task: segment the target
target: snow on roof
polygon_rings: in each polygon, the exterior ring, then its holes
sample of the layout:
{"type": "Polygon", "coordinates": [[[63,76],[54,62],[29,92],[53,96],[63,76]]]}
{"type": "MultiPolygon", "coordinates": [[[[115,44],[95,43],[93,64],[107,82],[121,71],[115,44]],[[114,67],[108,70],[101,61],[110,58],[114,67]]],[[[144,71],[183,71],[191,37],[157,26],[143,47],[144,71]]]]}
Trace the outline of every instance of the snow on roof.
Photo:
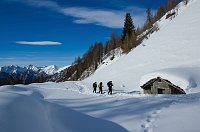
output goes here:
{"type": "Polygon", "coordinates": [[[144,85],[146,83],[150,80],[154,78],[160,77],[168,80],[175,85],[182,88],[183,89],[187,91],[193,88],[196,88],[200,86],[200,67],[193,68],[189,68],[189,67],[187,68],[175,68],[165,69],[157,71],[147,74],[143,76],[142,77],[140,81],[140,86],[144,85]]]}

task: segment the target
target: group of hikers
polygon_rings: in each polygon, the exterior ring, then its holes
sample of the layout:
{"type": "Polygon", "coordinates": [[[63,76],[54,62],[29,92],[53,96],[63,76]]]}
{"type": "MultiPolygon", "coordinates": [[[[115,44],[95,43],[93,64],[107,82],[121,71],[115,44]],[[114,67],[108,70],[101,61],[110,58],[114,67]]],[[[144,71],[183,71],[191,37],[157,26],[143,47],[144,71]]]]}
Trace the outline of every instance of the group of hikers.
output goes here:
{"type": "MultiPolygon", "coordinates": [[[[97,92],[103,94],[103,87],[104,87],[102,82],[100,82],[97,86],[97,82],[94,82],[93,85],[93,93],[96,93],[97,87],[99,88],[99,92],[97,92]]],[[[107,83],[108,89],[108,94],[112,95],[112,89],[113,85],[112,81],[110,81],[107,83]]]]}

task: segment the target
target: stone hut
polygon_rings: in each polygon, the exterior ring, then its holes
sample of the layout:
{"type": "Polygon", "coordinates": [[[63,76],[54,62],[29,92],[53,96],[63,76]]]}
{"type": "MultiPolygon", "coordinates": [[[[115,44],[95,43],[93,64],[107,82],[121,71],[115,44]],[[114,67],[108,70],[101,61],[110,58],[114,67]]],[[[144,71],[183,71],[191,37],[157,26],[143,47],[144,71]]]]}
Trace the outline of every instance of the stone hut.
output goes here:
{"type": "Polygon", "coordinates": [[[186,94],[184,90],[177,86],[173,84],[169,81],[165,79],[160,78],[162,77],[159,77],[152,79],[148,81],[148,82],[141,86],[141,87],[144,91],[144,94],[186,94]]]}

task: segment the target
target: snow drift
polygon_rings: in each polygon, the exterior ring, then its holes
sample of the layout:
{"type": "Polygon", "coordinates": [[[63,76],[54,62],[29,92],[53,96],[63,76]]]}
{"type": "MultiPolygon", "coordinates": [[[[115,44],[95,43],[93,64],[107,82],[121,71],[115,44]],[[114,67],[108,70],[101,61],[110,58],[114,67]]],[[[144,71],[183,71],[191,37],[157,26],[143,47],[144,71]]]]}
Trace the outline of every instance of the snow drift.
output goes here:
{"type": "MultiPolygon", "coordinates": [[[[81,113],[72,109],[48,102],[43,100],[43,95],[38,92],[34,92],[28,96],[14,93],[4,93],[0,92],[0,127],[0,131],[5,132],[12,132],[16,131],[25,132],[66,132],[66,131],[70,132],[91,131],[95,131],[100,132],[109,130],[110,131],[115,131],[126,132],[127,130],[115,123],[101,119],[95,118],[81,113]]],[[[18,87],[12,87],[8,90],[10,91],[18,89],[18,91],[22,91],[26,89],[18,87]]]]}

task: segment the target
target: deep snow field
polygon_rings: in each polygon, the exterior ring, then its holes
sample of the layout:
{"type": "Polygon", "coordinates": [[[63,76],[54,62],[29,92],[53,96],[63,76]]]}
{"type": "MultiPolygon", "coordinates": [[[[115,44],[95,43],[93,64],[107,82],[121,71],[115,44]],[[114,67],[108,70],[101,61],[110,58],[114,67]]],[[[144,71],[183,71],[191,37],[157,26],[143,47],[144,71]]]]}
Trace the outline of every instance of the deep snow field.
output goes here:
{"type": "Polygon", "coordinates": [[[199,123],[200,117],[200,51],[200,25],[200,0],[191,0],[187,6],[180,4],[179,14],[172,20],[166,20],[164,16],[158,24],[161,29],[153,34],[139,46],[128,54],[115,57],[114,61],[106,60],[92,76],[82,81],[55,83],[50,82],[38,84],[1,86],[0,89],[0,132],[124,132],[128,131],[133,132],[200,132],[200,127],[199,123]],[[144,95],[140,86],[148,81],[147,80],[159,76],[169,80],[186,91],[187,95],[144,95]],[[92,93],[92,83],[95,81],[99,82],[104,81],[103,94],[96,94],[92,93]],[[114,86],[113,95],[107,95],[107,90],[106,81],[113,80],[114,86]]]}

